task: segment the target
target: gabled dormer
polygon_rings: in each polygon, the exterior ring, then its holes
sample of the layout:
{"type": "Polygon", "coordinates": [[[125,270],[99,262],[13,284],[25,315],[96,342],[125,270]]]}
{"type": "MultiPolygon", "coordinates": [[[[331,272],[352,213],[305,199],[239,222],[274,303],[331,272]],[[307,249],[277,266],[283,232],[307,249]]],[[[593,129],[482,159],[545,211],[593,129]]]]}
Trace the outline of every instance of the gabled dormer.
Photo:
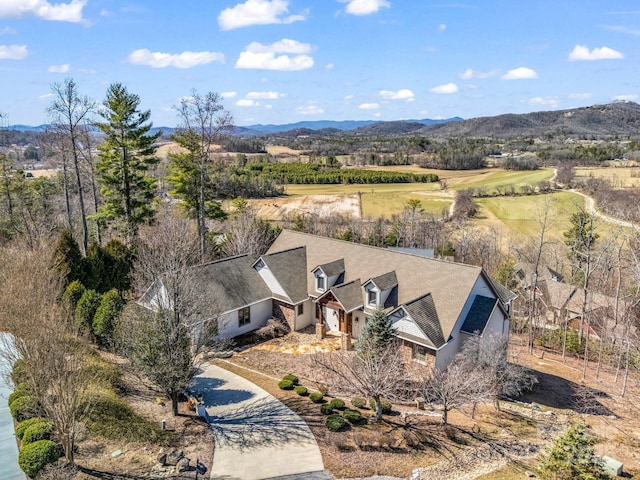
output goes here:
{"type": "Polygon", "coordinates": [[[383,309],[390,306],[395,306],[396,302],[394,300],[397,296],[397,289],[398,283],[395,271],[393,271],[370,279],[362,284],[364,299],[364,308],[370,310],[383,309]],[[395,297],[391,296],[395,290],[395,297]]]}
{"type": "Polygon", "coordinates": [[[319,294],[321,294],[329,290],[333,286],[342,282],[345,270],[344,259],[339,259],[335,261],[315,267],[312,271],[314,278],[314,291],[319,294]]]}

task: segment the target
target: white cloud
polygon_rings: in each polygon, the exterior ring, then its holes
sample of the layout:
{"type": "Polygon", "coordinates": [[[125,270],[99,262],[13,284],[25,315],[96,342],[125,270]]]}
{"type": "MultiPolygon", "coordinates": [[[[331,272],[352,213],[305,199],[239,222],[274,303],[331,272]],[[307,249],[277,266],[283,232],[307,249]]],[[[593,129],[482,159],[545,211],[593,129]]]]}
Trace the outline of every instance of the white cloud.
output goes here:
{"type": "Polygon", "coordinates": [[[172,54],[160,52],[152,52],[147,49],[140,49],[132,52],[127,58],[129,63],[150,66],[154,68],[161,68],[172,67],[184,69],[191,68],[200,65],[208,64],[216,61],[220,62],[224,62],[224,56],[222,53],[205,51],[201,52],[195,52],[187,51],[177,54],[172,54]]]}
{"type": "Polygon", "coordinates": [[[316,115],[323,114],[324,110],[318,106],[316,105],[309,105],[305,106],[300,106],[296,108],[296,113],[300,115],[316,115]]]}
{"type": "Polygon", "coordinates": [[[233,91],[228,91],[230,92],[222,92],[221,95],[222,98],[225,99],[235,98],[237,96],[237,92],[233,91]]]}
{"type": "Polygon", "coordinates": [[[251,99],[241,99],[236,102],[236,106],[241,107],[248,107],[259,106],[259,103],[251,99]]]}
{"type": "Polygon", "coordinates": [[[312,45],[289,39],[283,39],[270,45],[264,45],[257,42],[253,42],[246,47],[236,61],[235,68],[249,69],[277,70],[282,71],[296,71],[305,70],[313,67],[314,61],[312,57],[306,54],[312,50],[312,45]],[[294,54],[291,56],[286,54],[294,54]]]}
{"type": "Polygon", "coordinates": [[[569,93],[569,98],[573,99],[578,100],[588,99],[592,97],[592,94],[590,93],[571,93],[570,95],[569,93]]]}
{"type": "Polygon", "coordinates": [[[569,61],[592,61],[612,59],[624,59],[624,54],[605,46],[589,50],[585,45],[576,45],[569,55],[569,61]]]}
{"type": "Polygon", "coordinates": [[[48,72],[53,73],[65,73],[69,72],[70,68],[70,64],[63,64],[61,65],[52,65],[48,67],[48,72]]]}
{"type": "Polygon", "coordinates": [[[510,70],[500,78],[504,80],[534,79],[538,77],[537,72],[527,67],[521,67],[514,69],[510,70]]]}
{"type": "Polygon", "coordinates": [[[493,70],[486,72],[479,71],[468,68],[463,72],[459,74],[459,77],[466,80],[475,78],[478,79],[482,79],[491,78],[497,76],[499,72],[497,70],[493,70]]]}
{"type": "Polygon", "coordinates": [[[640,36],[640,29],[636,28],[631,28],[626,26],[620,25],[605,25],[604,28],[608,30],[614,31],[627,34],[636,36],[640,36]]]}
{"type": "Polygon", "coordinates": [[[445,84],[433,87],[434,88],[429,89],[430,92],[440,94],[451,94],[455,93],[459,91],[459,88],[455,83],[452,82],[445,84]]]}
{"type": "Polygon", "coordinates": [[[440,24],[438,27],[438,31],[441,32],[445,31],[447,27],[447,25],[445,24],[440,24]]]}
{"type": "Polygon", "coordinates": [[[363,103],[358,106],[358,109],[365,110],[375,110],[379,108],[379,104],[377,103],[363,103]]]}
{"type": "Polygon", "coordinates": [[[229,30],[254,25],[279,24],[287,24],[305,20],[307,13],[306,11],[301,14],[287,16],[288,12],[288,0],[248,0],[244,3],[237,4],[233,7],[224,9],[218,16],[218,24],[222,30],[229,30]]]}
{"type": "Polygon", "coordinates": [[[7,35],[16,34],[17,32],[16,30],[10,27],[6,26],[2,28],[0,28],[0,35],[7,35]]]}
{"type": "Polygon", "coordinates": [[[328,63],[325,67],[326,70],[333,70],[335,67],[336,66],[332,63],[328,63]]]}
{"type": "Polygon", "coordinates": [[[372,14],[378,12],[382,8],[390,8],[390,3],[385,0],[339,0],[343,2],[349,2],[346,8],[346,12],[350,14],[359,16],[372,14]]]}
{"type": "Polygon", "coordinates": [[[379,92],[381,97],[388,100],[400,100],[413,101],[414,97],[414,93],[408,89],[402,89],[397,91],[393,91],[383,90],[379,92]]]}
{"type": "Polygon", "coordinates": [[[277,99],[285,95],[279,92],[269,91],[263,92],[249,92],[244,98],[251,99],[265,99],[272,100],[277,99]]]}
{"type": "Polygon", "coordinates": [[[354,95],[353,94],[349,94],[344,97],[344,100],[349,101],[353,99],[354,97],[354,95]]]}
{"type": "Polygon", "coordinates": [[[55,95],[52,93],[49,93],[41,95],[37,98],[40,100],[46,100],[53,97],[55,95]]]}
{"type": "Polygon", "coordinates": [[[77,23],[83,21],[82,12],[88,0],[72,0],[67,3],[60,3],[52,4],[47,0],[2,0],[0,3],[0,17],[19,18],[25,16],[35,16],[44,20],[55,21],[63,21],[77,23]]]}
{"type": "Polygon", "coordinates": [[[4,45],[0,45],[0,60],[22,60],[28,56],[28,50],[26,45],[10,45],[8,46],[4,45]]]}
{"type": "Polygon", "coordinates": [[[637,101],[639,97],[637,94],[627,94],[623,95],[617,95],[612,97],[613,100],[618,101],[637,101]]]}
{"type": "Polygon", "coordinates": [[[558,108],[558,96],[546,96],[544,97],[534,97],[529,100],[529,104],[539,106],[544,106],[552,108],[558,108]]]}

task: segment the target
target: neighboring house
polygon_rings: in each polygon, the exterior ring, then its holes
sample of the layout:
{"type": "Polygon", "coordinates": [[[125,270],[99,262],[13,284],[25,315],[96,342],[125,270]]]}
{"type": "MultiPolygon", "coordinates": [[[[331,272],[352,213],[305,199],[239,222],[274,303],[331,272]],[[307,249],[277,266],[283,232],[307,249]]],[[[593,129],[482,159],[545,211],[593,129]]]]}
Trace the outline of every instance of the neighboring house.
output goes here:
{"type": "MultiPolygon", "coordinates": [[[[239,256],[195,267],[210,309],[205,315],[217,316],[220,336],[232,337],[261,327],[271,318],[278,318],[287,322],[292,330],[300,330],[314,324],[319,337],[329,334],[341,335],[345,346],[353,339],[357,340],[368,317],[377,309],[384,309],[392,321],[407,358],[444,368],[457,353],[468,336],[491,333],[509,335],[511,303],[517,296],[492,280],[482,268],[312,235],[284,230],[265,254],[256,259],[239,256]]],[[[153,299],[162,294],[158,286],[152,286],[139,303],[153,309],[153,299]]]]}

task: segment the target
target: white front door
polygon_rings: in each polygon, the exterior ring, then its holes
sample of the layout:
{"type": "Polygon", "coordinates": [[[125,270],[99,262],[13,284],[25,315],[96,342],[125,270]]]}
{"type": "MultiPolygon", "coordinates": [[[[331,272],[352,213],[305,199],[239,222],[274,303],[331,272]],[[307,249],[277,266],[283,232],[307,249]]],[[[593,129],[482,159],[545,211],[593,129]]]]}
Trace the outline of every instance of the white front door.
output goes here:
{"type": "Polygon", "coordinates": [[[339,331],[339,320],[338,311],[328,307],[325,307],[325,311],[323,312],[327,331],[335,331],[335,332],[339,331]]]}

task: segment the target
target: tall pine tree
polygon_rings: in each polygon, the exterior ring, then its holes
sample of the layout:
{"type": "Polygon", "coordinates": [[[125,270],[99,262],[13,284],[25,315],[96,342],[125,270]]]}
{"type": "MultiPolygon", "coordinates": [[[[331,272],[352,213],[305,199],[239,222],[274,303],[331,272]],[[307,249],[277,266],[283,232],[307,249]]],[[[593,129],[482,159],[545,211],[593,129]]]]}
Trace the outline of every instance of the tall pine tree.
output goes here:
{"type": "Polygon", "coordinates": [[[390,320],[384,310],[378,309],[369,317],[361,331],[360,338],[356,345],[356,351],[360,356],[376,355],[385,350],[390,345],[394,338],[394,330],[390,320]]]}
{"type": "Polygon", "coordinates": [[[105,134],[104,142],[98,146],[100,161],[97,165],[105,203],[94,217],[99,220],[104,220],[114,225],[129,243],[137,234],[139,225],[152,221],[155,212],[153,206],[155,180],[148,175],[149,169],[159,161],[154,155],[153,143],[160,136],[160,132],[153,135],[149,134],[152,125],[149,121],[150,111],[139,111],[140,97],[129,92],[122,84],[116,83],[110,86],[103,104],[105,108],[101,114],[105,121],[96,123],[97,127],[105,134]]]}

